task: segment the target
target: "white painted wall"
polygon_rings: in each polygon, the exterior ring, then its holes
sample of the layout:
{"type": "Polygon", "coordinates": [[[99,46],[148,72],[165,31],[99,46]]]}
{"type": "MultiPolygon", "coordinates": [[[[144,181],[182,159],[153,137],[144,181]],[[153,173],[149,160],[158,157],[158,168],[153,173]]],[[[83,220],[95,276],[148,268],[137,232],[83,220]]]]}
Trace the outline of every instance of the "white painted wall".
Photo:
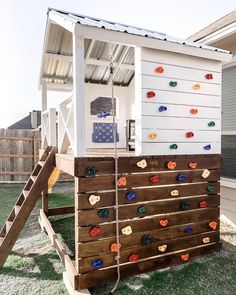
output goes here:
{"type": "Polygon", "coordinates": [[[180,154],[212,154],[221,152],[221,62],[174,53],[144,48],[136,48],[135,53],[135,93],[136,147],[136,155],[157,155],[180,154]],[[156,73],[155,68],[160,66],[164,68],[164,73],[156,73]],[[147,91],[153,91],[156,95],[152,98],[147,98],[147,91]],[[188,139],[185,134],[190,131],[194,131],[194,137],[188,139]],[[177,86],[172,88],[169,84],[170,80],[177,82],[177,86]],[[213,80],[205,79],[206,74],[213,74],[213,80]],[[174,150],[169,149],[171,144],[177,144],[178,148],[174,150]],[[164,106],[168,109],[163,112],[159,112],[160,106],[164,106]],[[152,139],[148,138],[150,133],[156,134],[156,137],[152,139]],[[207,124],[213,120],[216,126],[211,127],[207,124]],[[205,150],[204,146],[211,144],[211,150],[205,150]],[[191,109],[197,109],[197,114],[192,114],[191,109]],[[193,88],[197,84],[201,84],[199,89],[193,88]]]}
{"type": "MultiPolygon", "coordinates": [[[[107,97],[111,97],[111,86],[95,84],[85,83],[86,117],[86,148],[113,148],[114,144],[112,143],[92,143],[93,122],[104,123],[112,123],[112,117],[102,118],[96,118],[98,117],[90,114],[90,103],[95,99],[100,96],[107,97]]],[[[119,139],[119,143],[117,144],[118,148],[126,148],[126,140],[125,129],[126,119],[131,119],[132,105],[131,101],[133,100],[132,94],[133,96],[132,88],[131,84],[130,87],[114,87],[114,97],[118,98],[117,111],[116,121],[118,125],[119,139]]]]}

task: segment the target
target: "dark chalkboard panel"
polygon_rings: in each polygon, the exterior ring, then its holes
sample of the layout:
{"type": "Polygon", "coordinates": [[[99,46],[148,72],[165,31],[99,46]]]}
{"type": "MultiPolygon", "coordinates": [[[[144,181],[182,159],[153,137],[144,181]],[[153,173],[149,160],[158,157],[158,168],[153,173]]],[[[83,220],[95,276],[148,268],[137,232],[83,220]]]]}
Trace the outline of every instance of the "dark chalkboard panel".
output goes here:
{"type": "MultiPolygon", "coordinates": [[[[111,112],[112,110],[112,98],[110,97],[97,97],[96,99],[91,102],[90,107],[90,114],[92,115],[96,115],[102,112],[111,112]]],[[[116,113],[116,98],[114,98],[115,104],[115,115],[116,113]]]]}

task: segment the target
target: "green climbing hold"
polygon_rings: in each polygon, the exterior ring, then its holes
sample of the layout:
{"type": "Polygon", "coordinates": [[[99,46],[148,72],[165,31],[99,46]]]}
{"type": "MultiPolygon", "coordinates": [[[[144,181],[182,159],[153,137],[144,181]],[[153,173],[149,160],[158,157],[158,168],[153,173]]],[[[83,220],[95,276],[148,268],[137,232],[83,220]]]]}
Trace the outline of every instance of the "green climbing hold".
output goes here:
{"type": "Polygon", "coordinates": [[[210,121],[208,124],[209,127],[214,127],[215,126],[215,122],[214,121],[210,121]]]}
{"type": "Polygon", "coordinates": [[[110,211],[106,209],[102,209],[98,211],[98,215],[103,218],[108,218],[110,214],[109,212],[110,211]]]}
{"type": "Polygon", "coordinates": [[[171,144],[170,147],[170,149],[177,149],[178,147],[178,145],[176,144],[171,144]]]}
{"type": "Polygon", "coordinates": [[[210,185],[207,187],[208,192],[214,192],[215,190],[214,186],[210,185]]]}
{"type": "Polygon", "coordinates": [[[170,81],[169,84],[171,87],[176,87],[177,86],[177,82],[175,81],[170,81]]]}
{"type": "Polygon", "coordinates": [[[137,209],[139,213],[146,213],[147,212],[147,208],[144,206],[139,206],[141,207],[137,207],[139,208],[137,209]]]}

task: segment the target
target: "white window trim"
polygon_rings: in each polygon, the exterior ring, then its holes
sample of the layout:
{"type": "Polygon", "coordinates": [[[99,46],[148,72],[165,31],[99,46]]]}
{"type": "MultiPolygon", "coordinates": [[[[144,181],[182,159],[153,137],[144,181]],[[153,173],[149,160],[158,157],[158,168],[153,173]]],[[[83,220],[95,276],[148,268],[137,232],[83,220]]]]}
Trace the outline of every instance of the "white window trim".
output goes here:
{"type": "Polygon", "coordinates": [[[220,182],[221,186],[231,188],[236,189],[236,179],[224,177],[221,177],[220,182]]]}

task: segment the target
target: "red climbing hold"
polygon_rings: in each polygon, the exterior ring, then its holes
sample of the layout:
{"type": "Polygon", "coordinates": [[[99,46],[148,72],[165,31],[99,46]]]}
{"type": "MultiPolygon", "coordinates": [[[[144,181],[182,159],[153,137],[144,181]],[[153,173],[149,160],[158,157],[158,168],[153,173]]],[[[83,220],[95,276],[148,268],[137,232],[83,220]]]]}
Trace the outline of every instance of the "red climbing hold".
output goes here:
{"type": "Polygon", "coordinates": [[[189,254],[187,253],[188,254],[183,254],[181,255],[181,259],[184,261],[188,261],[189,259],[189,254]]]}
{"type": "Polygon", "coordinates": [[[204,208],[208,206],[208,202],[204,201],[200,201],[199,204],[199,205],[200,208],[204,208]]]}
{"type": "Polygon", "coordinates": [[[192,162],[188,164],[189,168],[194,169],[198,168],[197,167],[197,163],[196,162],[192,162]]]}
{"type": "Polygon", "coordinates": [[[139,259],[139,255],[135,253],[134,253],[130,255],[128,259],[130,263],[131,262],[135,262],[139,259]]]}
{"type": "Polygon", "coordinates": [[[146,98],[151,98],[155,97],[155,92],[153,91],[148,91],[146,95],[148,97],[146,98]]]}
{"type": "Polygon", "coordinates": [[[150,181],[153,183],[158,183],[159,181],[159,176],[155,175],[155,176],[150,177],[150,181]]]}
{"type": "Polygon", "coordinates": [[[159,66],[155,68],[155,72],[158,73],[163,73],[164,72],[164,68],[161,66],[159,66]]]}
{"type": "Polygon", "coordinates": [[[94,227],[90,230],[90,234],[93,238],[94,237],[98,235],[101,234],[102,231],[100,227],[94,227]]]}
{"type": "Polygon", "coordinates": [[[212,80],[213,78],[213,74],[209,73],[205,75],[205,78],[208,80],[212,80]]]}
{"type": "Polygon", "coordinates": [[[166,220],[160,220],[160,224],[162,227],[166,227],[168,224],[168,219],[164,219],[166,220]]]}
{"type": "Polygon", "coordinates": [[[187,132],[186,135],[187,138],[191,138],[194,137],[194,133],[192,132],[187,132]]]}

